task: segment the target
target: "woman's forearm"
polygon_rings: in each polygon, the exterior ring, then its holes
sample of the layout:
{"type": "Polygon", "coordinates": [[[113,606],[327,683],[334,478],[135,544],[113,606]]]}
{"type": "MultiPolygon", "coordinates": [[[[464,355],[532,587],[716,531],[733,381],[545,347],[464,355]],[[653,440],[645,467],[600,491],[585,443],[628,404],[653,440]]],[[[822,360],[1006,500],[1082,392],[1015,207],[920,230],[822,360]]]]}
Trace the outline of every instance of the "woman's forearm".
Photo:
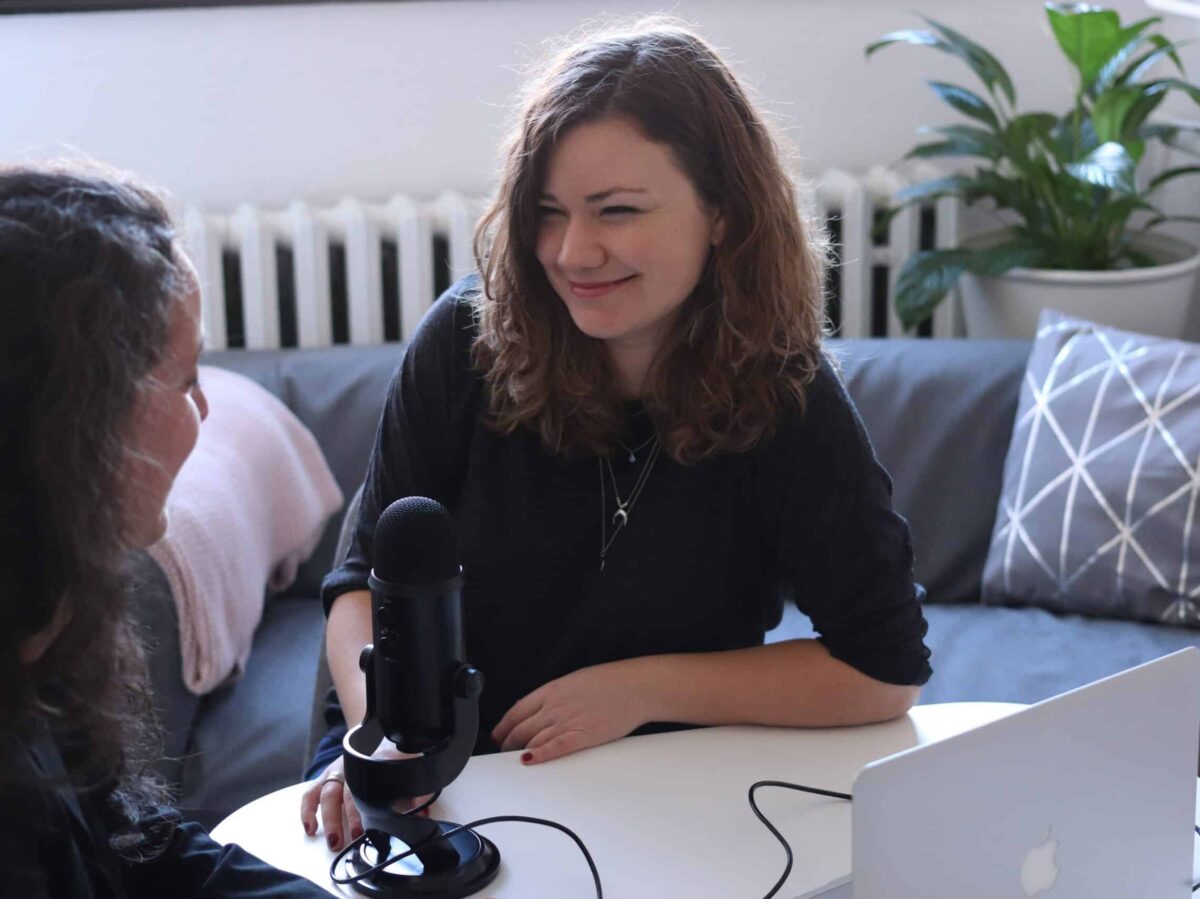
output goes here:
{"type": "Polygon", "coordinates": [[[346,720],[351,727],[362,721],[366,710],[366,694],[365,677],[358,664],[362,648],[372,641],[372,625],[370,595],[368,589],[348,592],[337,597],[331,607],[326,629],[326,650],[330,671],[346,720]]]}
{"type": "Polygon", "coordinates": [[[636,681],[644,686],[646,720],[712,725],[755,724],[799,727],[861,724],[891,719],[905,714],[918,697],[919,687],[889,684],[873,679],[831,656],[816,639],[785,641],[751,648],[717,652],[652,656],[628,660],[636,669],[636,681]]]}

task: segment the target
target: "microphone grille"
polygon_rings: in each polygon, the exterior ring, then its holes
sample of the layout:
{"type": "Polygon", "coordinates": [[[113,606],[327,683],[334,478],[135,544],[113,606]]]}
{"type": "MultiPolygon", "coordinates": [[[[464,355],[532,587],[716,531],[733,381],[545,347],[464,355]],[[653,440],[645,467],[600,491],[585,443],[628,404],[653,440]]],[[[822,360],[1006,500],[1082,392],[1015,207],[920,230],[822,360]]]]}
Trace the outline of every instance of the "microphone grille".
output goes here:
{"type": "Polygon", "coordinates": [[[375,576],[381,580],[416,585],[447,580],[459,574],[460,570],[452,521],[446,509],[434,499],[412,496],[393,501],[382,513],[375,528],[373,544],[373,565],[375,576]]]}

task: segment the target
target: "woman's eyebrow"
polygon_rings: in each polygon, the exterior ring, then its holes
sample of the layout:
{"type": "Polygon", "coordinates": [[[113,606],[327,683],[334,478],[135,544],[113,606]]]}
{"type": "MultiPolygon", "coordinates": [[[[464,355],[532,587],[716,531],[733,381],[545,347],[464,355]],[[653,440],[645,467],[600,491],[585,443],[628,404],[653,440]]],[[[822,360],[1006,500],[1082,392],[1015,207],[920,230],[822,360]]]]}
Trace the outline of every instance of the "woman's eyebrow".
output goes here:
{"type": "MultiPolygon", "coordinates": [[[[618,187],[614,187],[603,191],[591,194],[585,197],[585,203],[593,203],[602,201],[616,194],[623,193],[631,193],[644,194],[649,192],[644,188],[618,187]]],[[[547,192],[543,192],[540,198],[543,200],[548,200],[552,202],[559,202],[552,193],[547,192]]]]}

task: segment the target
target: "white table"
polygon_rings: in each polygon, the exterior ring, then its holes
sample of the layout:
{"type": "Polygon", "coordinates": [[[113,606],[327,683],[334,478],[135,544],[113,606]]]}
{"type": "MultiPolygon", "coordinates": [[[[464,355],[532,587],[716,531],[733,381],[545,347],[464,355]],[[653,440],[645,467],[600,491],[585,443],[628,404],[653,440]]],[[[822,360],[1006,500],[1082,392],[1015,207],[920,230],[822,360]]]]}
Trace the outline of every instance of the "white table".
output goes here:
{"type": "MultiPolygon", "coordinates": [[[[592,852],[608,897],[685,896],[693,899],[764,895],[782,872],[785,861],[783,849],[754,816],[746,800],[748,787],[757,780],[782,780],[849,793],[858,770],[874,759],[956,734],[1018,710],[1022,706],[1004,703],[955,703],[914,707],[907,717],[880,725],[810,730],[755,727],[720,727],[627,738],[543,765],[522,766],[518,751],[474,758],[432,809],[436,818],[460,822],[509,813],[548,818],[574,829],[592,852]]],[[[850,802],[765,787],[755,795],[760,808],[791,843],[796,862],[780,899],[824,894],[850,873],[850,802]]],[[[565,835],[544,826],[505,822],[480,828],[501,850],[501,871],[481,897],[590,897],[595,892],[581,852],[565,835]]],[[[306,877],[337,895],[358,896],[351,888],[334,886],[327,875],[332,856],[321,834],[308,838],[299,822],[299,802],[305,783],[264,796],[233,813],[212,831],[217,841],[238,843],[271,864],[306,877]]]]}

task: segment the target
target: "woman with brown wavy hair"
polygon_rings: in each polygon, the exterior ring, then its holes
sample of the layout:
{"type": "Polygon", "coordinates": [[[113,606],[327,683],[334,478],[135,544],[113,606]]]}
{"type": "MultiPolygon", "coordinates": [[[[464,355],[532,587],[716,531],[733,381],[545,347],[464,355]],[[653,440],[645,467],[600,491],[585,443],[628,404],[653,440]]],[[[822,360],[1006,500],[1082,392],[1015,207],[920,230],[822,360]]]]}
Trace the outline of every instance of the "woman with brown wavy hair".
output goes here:
{"type": "MultiPolygon", "coordinates": [[[[324,582],[330,667],[347,720],[360,721],[366,704],[357,653],[371,639],[368,576],[374,525],[382,509],[401,495],[430,495],[452,511],[463,566],[466,644],[470,659],[487,677],[477,751],[518,750],[529,765],[661,725],[744,723],[811,727],[876,721],[905,714],[930,672],[907,527],[891,508],[889,484],[840,381],[822,351],[824,246],[819,229],[803,220],[771,134],[732,72],[702,39],[673,23],[657,20],[584,38],[559,55],[530,87],[505,159],[498,195],[476,233],[480,276],[460,282],[438,301],[409,345],[390,389],[349,556],[324,582]],[[778,622],[785,596],[811,617],[819,638],[763,645],[764,632],[778,622]]],[[[314,832],[318,805],[332,849],[362,826],[340,780],[336,730],[313,766],[327,773],[305,795],[301,820],[314,832]]]]}
{"type": "Polygon", "coordinates": [[[128,550],[149,545],[165,531],[165,500],[175,476],[194,445],[207,405],[196,375],[200,349],[199,286],[160,201],[151,192],[115,174],[57,168],[0,168],[0,588],[0,892],[13,897],[255,896],[314,897],[327,895],[314,885],[271,868],[236,847],[222,847],[164,805],[167,791],[153,773],[156,733],[142,648],[127,602],[122,562],[128,550]]]}

